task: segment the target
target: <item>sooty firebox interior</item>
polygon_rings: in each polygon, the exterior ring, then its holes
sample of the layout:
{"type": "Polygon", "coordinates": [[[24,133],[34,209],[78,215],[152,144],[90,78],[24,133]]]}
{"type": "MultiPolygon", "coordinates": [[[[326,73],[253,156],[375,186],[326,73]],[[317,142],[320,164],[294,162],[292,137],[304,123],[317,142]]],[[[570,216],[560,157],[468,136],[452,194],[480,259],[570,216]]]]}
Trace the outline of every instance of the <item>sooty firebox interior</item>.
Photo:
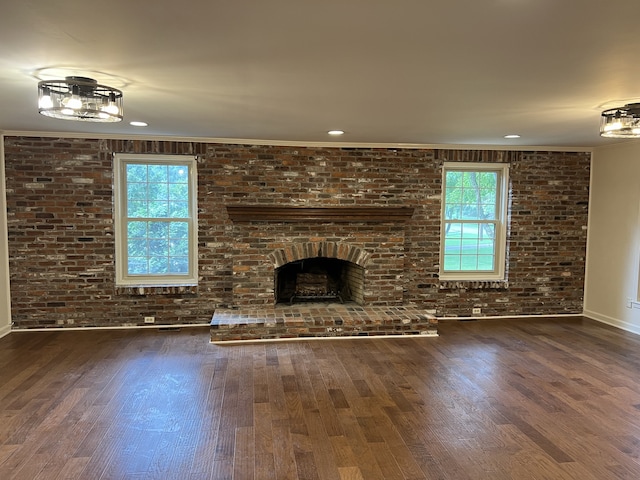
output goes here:
{"type": "Polygon", "coordinates": [[[361,305],[364,304],[364,268],[351,262],[333,258],[317,257],[290,262],[275,270],[275,297],[276,303],[313,302],[355,302],[361,305]]]}

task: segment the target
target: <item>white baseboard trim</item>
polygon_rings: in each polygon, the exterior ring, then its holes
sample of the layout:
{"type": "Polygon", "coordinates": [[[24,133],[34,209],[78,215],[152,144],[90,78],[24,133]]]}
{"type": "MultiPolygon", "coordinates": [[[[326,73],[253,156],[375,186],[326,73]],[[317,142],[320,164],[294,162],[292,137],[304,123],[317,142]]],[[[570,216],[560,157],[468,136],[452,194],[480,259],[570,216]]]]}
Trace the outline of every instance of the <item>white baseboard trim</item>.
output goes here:
{"type": "MultiPolygon", "coordinates": [[[[522,315],[494,316],[445,317],[437,317],[437,321],[480,320],[501,320],[531,318],[574,317],[587,317],[593,320],[640,335],[640,327],[611,317],[587,310],[579,314],[544,314],[522,315]]],[[[59,327],[37,328],[26,328],[12,329],[10,326],[0,327],[0,338],[14,332],[28,333],[26,332],[77,331],[103,330],[140,329],[166,329],[179,328],[210,327],[210,323],[203,323],[201,324],[177,324],[169,325],[165,324],[141,325],[99,326],[93,327],[59,327]]],[[[361,338],[371,338],[373,337],[365,336],[361,338]]],[[[225,341],[224,344],[229,344],[229,341],[225,341]]],[[[391,336],[397,338],[398,334],[391,336]]],[[[337,337],[330,337],[329,338],[334,339],[337,337]]]]}
{"type": "Polygon", "coordinates": [[[60,327],[38,328],[23,328],[11,330],[12,334],[14,332],[50,332],[54,331],[58,332],[65,331],[81,331],[104,330],[142,329],[172,329],[198,327],[210,327],[210,323],[203,323],[201,324],[164,324],[142,325],[122,325],[118,326],[72,327],[60,327]]]}
{"type": "Polygon", "coordinates": [[[582,313],[577,314],[542,314],[520,315],[492,316],[484,316],[482,315],[461,317],[436,317],[438,321],[446,321],[469,320],[492,320],[496,319],[501,320],[515,319],[532,318],[536,318],[541,319],[541,318],[564,317],[579,317],[586,316],[582,313]]]}
{"type": "Polygon", "coordinates": [[[585,310],[583,313],[585,317],[586,317],[617,328],[636,334],[640,334],[640,326],[618,319],[602,314],[593,311],[585,310]]]}
{"type": "Polygon", "coordinates": [[[0,327],[0,338],[1,338],[7,335],[12,332],[11,327],[10,325],[5,325],[7,326],[0,327]]]}

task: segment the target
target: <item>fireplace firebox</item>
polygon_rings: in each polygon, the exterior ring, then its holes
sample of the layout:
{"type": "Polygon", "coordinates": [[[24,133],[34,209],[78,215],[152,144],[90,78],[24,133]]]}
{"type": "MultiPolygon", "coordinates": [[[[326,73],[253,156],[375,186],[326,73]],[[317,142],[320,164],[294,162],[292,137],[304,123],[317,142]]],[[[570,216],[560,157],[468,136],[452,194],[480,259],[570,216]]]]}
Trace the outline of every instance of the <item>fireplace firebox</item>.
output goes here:
{"type": "Polygon", "coordinates": [[[316,257],[293,261],[275,269],[275,289],[276,303],[312,302],[354,302],[360,305],[364,305],[364,268],[351,262],[334,258],[316,257]]]}

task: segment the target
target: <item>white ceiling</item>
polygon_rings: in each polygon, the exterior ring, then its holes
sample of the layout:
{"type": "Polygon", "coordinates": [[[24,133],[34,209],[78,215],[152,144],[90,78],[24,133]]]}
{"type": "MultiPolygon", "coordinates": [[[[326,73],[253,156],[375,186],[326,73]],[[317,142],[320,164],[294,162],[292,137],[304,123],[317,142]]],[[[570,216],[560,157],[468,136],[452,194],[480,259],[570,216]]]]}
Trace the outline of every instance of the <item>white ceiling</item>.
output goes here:
{"type": "Polygon", "coordinates": [[[606,108],[640,100],[640,0],[190,0],[110,0],[104,3],[70,0],[5,0],[0,8],[0,130],[7,132],[47,132],[241,139],[308,143],[543,146],[587,148],[613,142],[598,135],[600,111],[606,108]],[[124,91],[125,121],[114,124],[85,123],[47,118],[37,114],[37,76],[49,72],[91,77],[124,91]],[[326,134],[331,128],[347,131],[339,140],[326,134]],[[130,120],[148,121],[148,128],[131,127],[130,120]],[[504,134],[521,134],[520,140],[506,140],[504,134]]]}

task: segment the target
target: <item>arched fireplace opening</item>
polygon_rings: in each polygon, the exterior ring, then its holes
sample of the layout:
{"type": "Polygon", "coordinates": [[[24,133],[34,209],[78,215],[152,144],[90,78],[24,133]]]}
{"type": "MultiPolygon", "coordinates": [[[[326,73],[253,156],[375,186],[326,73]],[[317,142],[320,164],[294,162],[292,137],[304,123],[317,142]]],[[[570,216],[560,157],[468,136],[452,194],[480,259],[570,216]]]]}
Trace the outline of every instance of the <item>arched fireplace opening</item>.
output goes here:
{"type": "Polygon", "coordinates": [[[364,275],[365,269],[361,266],[351,262],[335,258],[316,257],[292,261],[275,269],[275,303],[313,302],[354,302],[360,305],[364,305],[364,275]]]}

